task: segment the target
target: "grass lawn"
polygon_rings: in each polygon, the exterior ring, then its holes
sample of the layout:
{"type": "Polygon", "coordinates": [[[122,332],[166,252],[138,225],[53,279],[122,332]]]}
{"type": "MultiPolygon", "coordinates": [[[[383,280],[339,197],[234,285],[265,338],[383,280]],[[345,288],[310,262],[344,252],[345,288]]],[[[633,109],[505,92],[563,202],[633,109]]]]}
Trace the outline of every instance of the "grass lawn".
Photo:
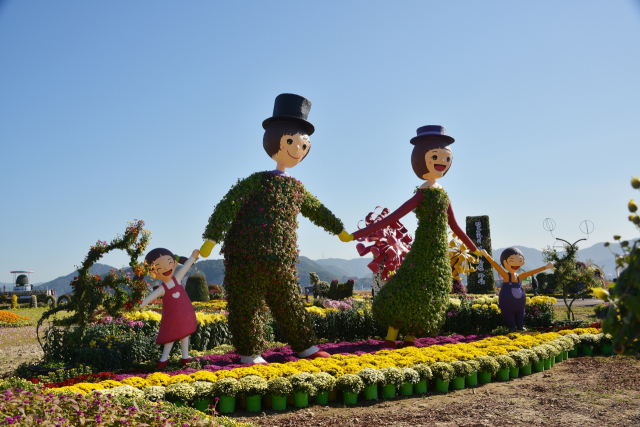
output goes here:
{"type": "MultiPolygon", "coordinates": [[[[603,320],[597,318],[593,306],[589,306],[575,307],[575,305],[572,309],[576,320],[585,320],[591,322],[597,322],[603,320]]],[[[565,305],[555,306],[555,320],[566,320],[568,311],[565,305]]]]}

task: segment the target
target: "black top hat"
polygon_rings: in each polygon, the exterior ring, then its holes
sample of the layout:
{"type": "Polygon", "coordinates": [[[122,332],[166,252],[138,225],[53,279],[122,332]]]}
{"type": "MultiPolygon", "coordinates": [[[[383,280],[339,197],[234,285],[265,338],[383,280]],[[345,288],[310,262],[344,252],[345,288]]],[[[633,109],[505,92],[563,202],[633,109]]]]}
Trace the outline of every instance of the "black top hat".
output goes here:
{"type": "Polygon", "coordinates": [[[428,126],[423,126],[417,129],[417,136],[410,140],[411,144],[415,145],[418,141],[424,137],[437,137],[441,138],[445,140],[450,144],[456,140],[454,138],[446,134],[446,128],[442,126],[434,125],[426,125],[428,126]]]}
{"type": "Polygon", "coordinates": [[[311,106],[311,102],[307,99],[298,95],[285,93],[277,96],[274,105],[273,116],[263,121],[262,125],[265,130],[276,121],[293,121],[303,125],[308,135],[310,135],[315,131],[314,127],[307,119],[311,106]]]}

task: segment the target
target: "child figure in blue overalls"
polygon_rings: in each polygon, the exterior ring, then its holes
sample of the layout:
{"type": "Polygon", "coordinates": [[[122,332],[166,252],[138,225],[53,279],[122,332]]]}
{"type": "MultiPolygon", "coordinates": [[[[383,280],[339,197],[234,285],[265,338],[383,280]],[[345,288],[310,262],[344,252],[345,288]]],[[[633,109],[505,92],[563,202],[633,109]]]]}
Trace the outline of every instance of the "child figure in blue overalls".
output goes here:
{"type": "Polygon", "coordinates": [[[553,263],[549,263],[545,266],[518,275],[517,271],[525,264],[524,255],[520,250],[514,247],[511,247],[504,250],[500,257],[500,262],[502,266],[497,264],[491,257],[485,249],[481,250],[482,254],[491,264],[496,269],[503,279],[503,283],[499,295],[499,307],[510,331],[524,330],[524,315],[525,311],[526,297],[522,283],[522,279],[533,275],[553,267],[553,263]]]}

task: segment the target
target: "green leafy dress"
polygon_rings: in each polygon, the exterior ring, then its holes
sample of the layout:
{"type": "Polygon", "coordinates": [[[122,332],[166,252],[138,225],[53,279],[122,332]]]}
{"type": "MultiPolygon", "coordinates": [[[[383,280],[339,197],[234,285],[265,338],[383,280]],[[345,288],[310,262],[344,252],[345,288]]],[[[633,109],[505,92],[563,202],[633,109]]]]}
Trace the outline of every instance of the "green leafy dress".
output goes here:
{"type": "Polygon", "coordinates": [[[444,189],[431,187],[417,190],[423,194],[422,201],[414,210],[418,220],[418,224],[414,241],[406,258],[395,274],[376,296],[373,303],[373,315],[381,324],[398,329],[403,335],[426,336],[434,336],[444,321],[449,301],[449,293],[452,281],[451,269],[448,256],[448,238],[447,240],[449,199],[444,189]]]}
{"type": "Polygon", "coordinates": [[[216,207],[203,234],[204,238],[223,243],[221,251],[224,255],[225,273],[224,286],[226,291],[229,312],[228,321],[233,344],[241,355],[255,355],[265,351],[266,337],[264,329],[265,319],[265,309],[264,304],[268,305],[285,338],[294,351],[302,351],[317,343],[311,320],[302,303],[295,264],[298,260],[297,232],[297,215],[301,213],[316,225],[335,235],[344,230],[342,222],[336,217],[296,179],[271,172],[258,172],[237,183],[216,207]]]}

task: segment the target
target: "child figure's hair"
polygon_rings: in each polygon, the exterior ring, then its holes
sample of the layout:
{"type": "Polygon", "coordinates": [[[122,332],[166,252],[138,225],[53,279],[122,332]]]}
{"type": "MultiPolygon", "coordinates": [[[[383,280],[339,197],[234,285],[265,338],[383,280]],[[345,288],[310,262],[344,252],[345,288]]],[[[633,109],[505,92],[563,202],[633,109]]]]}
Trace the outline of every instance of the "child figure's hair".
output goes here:
{"type": "Polygon", "coordinates": [[[518,249],[514,247],[509,247],[503,251],[500,257],[500,265],[503,266],[505,261],[510,257],[510,256],[515,255],[521,256],[524,261],[524,256],[522,252],[518,249]]]}
{"type": "Polygon", "coordinates": [[[150,266],[159,258],[163,256],[169,256],[173,258],[177,263],[182,264],[186,262],[188,258],[175,255],[167,249],[163,248],[156,248],[149,252],[145,257],[145,262],[150,266]]]}

